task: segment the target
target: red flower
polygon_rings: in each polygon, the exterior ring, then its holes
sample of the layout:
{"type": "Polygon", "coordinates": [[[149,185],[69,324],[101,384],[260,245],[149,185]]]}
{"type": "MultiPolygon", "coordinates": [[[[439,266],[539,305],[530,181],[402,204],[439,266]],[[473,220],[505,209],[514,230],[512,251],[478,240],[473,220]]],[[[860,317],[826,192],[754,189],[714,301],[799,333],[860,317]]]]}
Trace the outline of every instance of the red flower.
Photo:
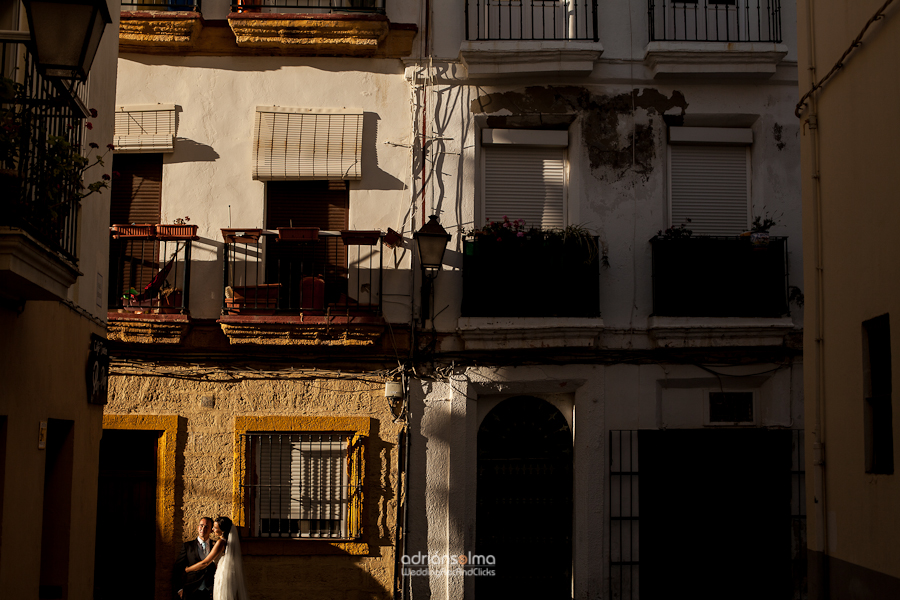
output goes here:
{"type": "Polygon", "coordinates": [[[112,173],[113,177],[120,177],[120,173],[119,172],[114,170],[112,173]]]}
{"type": "Polygon", "coordinates": [[[91,129],[93,129],[93,125],[91,122],[87,122],[85,125],[86,128],[90,130],[91,129]]]}
{"type": "Polygon", "coordinates": [[[91,108],[89,111],[92,118],[96,118],[98,115],[97,109],[91,108]]]}
{"type": "Polygon", "coordinates": [[[110,143],[111,144],[107,144],[107,148],[110,150],[115,150],[115,146],[114,145],[110,143]]]}
{"type": "Polygon", "coordinates": [[[108,174],[103,174],[102,177],[103,180],[110,180],[110,175],[108,174]]]}
{"type": "Polygon", "coordinates": [[[91,142],[90,144],[89,142],[89,147],[93,149],[95,149],[99,148],[98,144],[91,142]]]}

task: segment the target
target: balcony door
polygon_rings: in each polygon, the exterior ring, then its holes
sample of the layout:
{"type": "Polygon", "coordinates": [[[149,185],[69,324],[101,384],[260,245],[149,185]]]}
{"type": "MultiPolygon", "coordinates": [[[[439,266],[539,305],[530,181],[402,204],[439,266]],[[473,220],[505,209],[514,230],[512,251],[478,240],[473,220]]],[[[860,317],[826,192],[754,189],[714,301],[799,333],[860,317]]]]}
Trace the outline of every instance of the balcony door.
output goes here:
{"type": "MultiPolygon", "coordinates": [[[[316,309],[328,304],[340,303],[341,298],[346,298],[348,277],[347,250],[340,237],[321,234],[316,241],[282,241],[271,237],[266,240],[265,255],[266,283],[281,283],[279,308],[297,310],[311,307],[309,290],[317,287],[312,280],[321,279],[324,286],[324,300],[312,302],[316,309]]],[[[337,232],[348,229],[349,215],[349,190],[345,181],[270,181],[266,183],[267,197],[265,222],[267,229],[274,230],[280,227],[313,227],[325,232],[337,232]]]]}

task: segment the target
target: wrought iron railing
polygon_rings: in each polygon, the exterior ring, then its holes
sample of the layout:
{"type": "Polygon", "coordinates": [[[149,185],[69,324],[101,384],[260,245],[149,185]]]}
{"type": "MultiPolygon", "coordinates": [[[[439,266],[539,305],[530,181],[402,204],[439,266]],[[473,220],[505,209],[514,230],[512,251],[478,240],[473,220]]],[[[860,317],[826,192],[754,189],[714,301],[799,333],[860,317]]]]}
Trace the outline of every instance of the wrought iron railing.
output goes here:
{"type": "Polygon", "coordinates": [[[189,313],[191,254],[193,236],[157,234],[153,225],[118,225],[111,228],[109,277],[109,310],[137,315],[144,314],[185,314],[189,313]]]}
{"type": "Polygon", "coordinates": [[[201,12],[201,0],[121,0],[121,6],[123,11],[188,11],[201,12]]]}
{"type": "Polygon", "coordinates": [[[233,12],[256,13],[291,13],[314,14],[347,13],[358,13],[385,14],[385,0],[233,0],[231,8],[233,12]]]}
{"type": "Polygon", "coordinates": [[[242,509],[251,537],[274,538],[357,538],[361,533],[361,513],[363,497],[363,437],[352,433],[314,432],[260,432],[241,435],[240,450],[242,509]]]}
{"type": "Polygon", "coordinates": [[[303,313],[307,315],[350,316],[379,316],[383,310],[381,293],[383,258],[382,234],[378,231],[355,231],[331,232],[310,228],[282,228],[277,232],[248,229],[222,229],[225,242],[223,314],[235,315],[303,313]]]}
{"type": "Polygon", "coordinates": [[[597,0],[465,0],[466,40],[583,40],[598,41],[597,16],[597,0]]]}
{"type": "Polygon", "coordinates": [[[498,241],[489,235],[464,240],[462,315],[470,317],[599,317],[599,277],[600,259],[598,238],[594,237],[565,242],[558,238],[537,234],[522,238],[498,241]]]}
{"type": "Polygon", "coordinates": [[[712,317],[778,317],[788,314],[787,237],[771,237],[766,248],[754,248],[749,237],[721,237],[703,236],[669,239],[659,236],[652,239],[653,314],[659,316],[712,317]]]}
{"type": "Polygon", "coordinates": [[[0,129],[0,224],[21,228],[70,261],[77,262],[77,225],[79,202],[77,193],[80,180],[80,170],[74,161],[81,149],[83,120],[86,115],[79,97],[83,85],[75,84],[70,88],[58,81],[45,79],[41,76],[25,43],[0,37],[0,129]]]}
{"type": "Polygon", "coordinates": [[[649,16],[649,32],[651,41],[698,41],[721,42],[771,42],[780,43],[782,39],[780,0],[648,0],[649,16]]]}

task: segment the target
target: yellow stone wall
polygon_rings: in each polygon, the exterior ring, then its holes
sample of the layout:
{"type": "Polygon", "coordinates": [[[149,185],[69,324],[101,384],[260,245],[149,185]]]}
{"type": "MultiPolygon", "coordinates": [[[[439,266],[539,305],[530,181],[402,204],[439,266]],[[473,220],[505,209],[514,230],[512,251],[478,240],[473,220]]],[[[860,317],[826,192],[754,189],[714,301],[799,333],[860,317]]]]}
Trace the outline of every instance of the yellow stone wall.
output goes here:
{"type": "Polygon", "coordinates": [[[244,541],[244,564],[248,587],[256,597],[291,598],[313,595],[317,598],[352,597],[390,598],[394,573],[394,542],[396,530],[396,488],[399,466],[397,441],[403,425],[396,424],[383,393],[384,384],[375,378],[363,381],[343,378],[309,378],[288,374],[261,378],[251,372],[231,373],[169,368],[164,377],[145,374],[113,375],[110,384],[110,401],[105,411],[104,427],[166,430],[163,452],[169,453],[161,463],[183,465],[173,473],[171,510],[168,509],[168,466],[161,466],[158,521],[157,579],[160,583],[156,598],[168,598],[171,569],[181,541],[192,538],[199,516],[229,516],[242,523],[239,507],[234,505],[239,487],[235,465],[240,433],[253,430],[314,431],[356,431],[365,436],[364,453],[365,468],[362,537],[351,542],[332,543],[314,540],[244,541]],[[174,449],[169,447],[168,439],[175,439],[174,449]],[[170,545],[166,540],[169,533],[175,541],[170,545]]]}

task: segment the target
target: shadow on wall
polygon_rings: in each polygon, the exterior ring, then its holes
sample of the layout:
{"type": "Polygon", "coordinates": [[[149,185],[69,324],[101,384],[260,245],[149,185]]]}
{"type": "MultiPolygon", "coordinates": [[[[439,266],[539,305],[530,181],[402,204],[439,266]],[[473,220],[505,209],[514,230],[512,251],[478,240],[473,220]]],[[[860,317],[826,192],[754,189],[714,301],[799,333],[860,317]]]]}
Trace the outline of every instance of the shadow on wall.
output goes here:
{"type": "Polygon", "coordinates": [[[191,162],[213,162],[219,159],[220,155],[210,146],[186,138],[176,137],[175,144],[177,151],[169,156],[165,164],[173,164],[191,162]]]}
{"type": "Polygon", "coordinates": [[[363,121],[363,145],[361,158],[363,166],[363,178],[358,189],[394,191],[407,189],[405,183],[380,168],[378,158],[378,122],[381,118],[374,112],[364,112],[363,121]]]}

